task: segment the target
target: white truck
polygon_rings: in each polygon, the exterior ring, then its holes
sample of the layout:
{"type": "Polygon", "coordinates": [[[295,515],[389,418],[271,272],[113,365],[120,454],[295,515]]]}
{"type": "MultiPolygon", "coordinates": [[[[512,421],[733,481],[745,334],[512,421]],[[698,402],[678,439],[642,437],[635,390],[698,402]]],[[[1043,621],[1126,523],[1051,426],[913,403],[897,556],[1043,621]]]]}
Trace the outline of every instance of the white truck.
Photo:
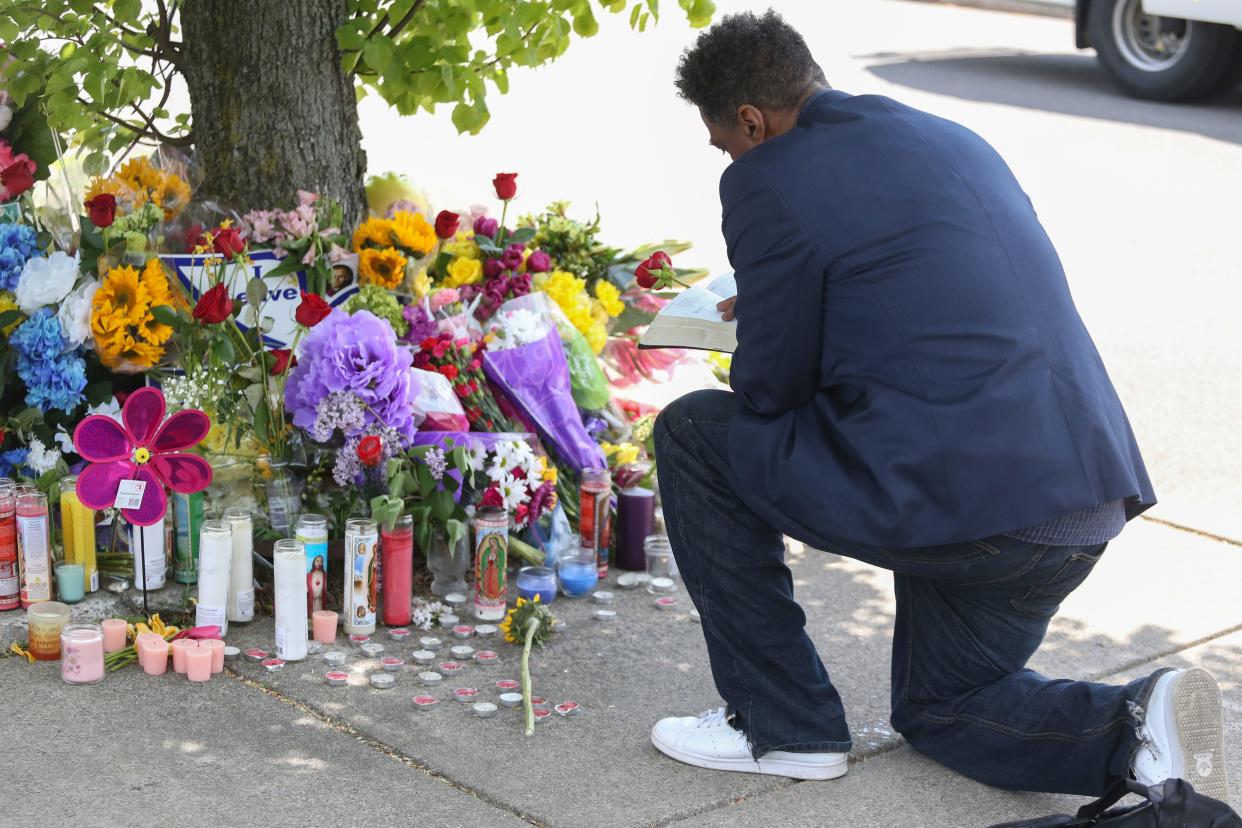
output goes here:
{"type": "MultiPolygon", "coordinates": [[[[1195,101],[1229,90],[1242,80],[1242,0],[983,0],[986,6],[1035,10],[1054,7],[1073,12],[1078,48],[1094,48],[1105,71],[1119,88],[1131,96],[1162,101],[1195,101]]],[[[950,0],[965,5],[979,5],[978,0],[950,0]]]]}

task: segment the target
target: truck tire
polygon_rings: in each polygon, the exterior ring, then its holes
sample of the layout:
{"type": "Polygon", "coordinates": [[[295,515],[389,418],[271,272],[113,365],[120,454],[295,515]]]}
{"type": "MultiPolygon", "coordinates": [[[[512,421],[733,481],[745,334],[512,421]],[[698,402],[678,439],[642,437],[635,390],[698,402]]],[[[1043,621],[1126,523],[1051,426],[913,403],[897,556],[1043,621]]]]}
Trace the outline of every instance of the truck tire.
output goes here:
{"type": "Polygon", "coordinates": [[[1134,97],[1167,102],[1200,100],[1219,91],[1234,79],[1242,38],[1236,28],[1221,25],[1145,14],[1140,0],[1091,0],[1087,23],[1089,39],[1108,75],[1121,90],[1134,97]]]}

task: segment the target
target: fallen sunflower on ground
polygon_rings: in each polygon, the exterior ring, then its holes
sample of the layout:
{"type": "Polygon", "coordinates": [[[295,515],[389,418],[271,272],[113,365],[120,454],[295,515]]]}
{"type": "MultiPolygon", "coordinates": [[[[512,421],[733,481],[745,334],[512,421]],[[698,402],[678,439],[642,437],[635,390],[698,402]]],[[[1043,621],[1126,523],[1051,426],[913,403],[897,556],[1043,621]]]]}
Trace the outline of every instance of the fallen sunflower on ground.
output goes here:
{"type": "Polygon", "coordinates": [[[537,644],[542,647],[553,635],[552,625],[554,618],[549,608],[541,603],[539,594],[531,601],[519,597],[516,606],[511,609],[500,626],[506,641],[516,644],[520,642],[524,645],[521,663],[521,683],[525,717],[525,735],[529,736],[533,734],[534,726],[534,717],[532,701],[532,685],[529,667],[529,660],[533,645],[537,644]]]}

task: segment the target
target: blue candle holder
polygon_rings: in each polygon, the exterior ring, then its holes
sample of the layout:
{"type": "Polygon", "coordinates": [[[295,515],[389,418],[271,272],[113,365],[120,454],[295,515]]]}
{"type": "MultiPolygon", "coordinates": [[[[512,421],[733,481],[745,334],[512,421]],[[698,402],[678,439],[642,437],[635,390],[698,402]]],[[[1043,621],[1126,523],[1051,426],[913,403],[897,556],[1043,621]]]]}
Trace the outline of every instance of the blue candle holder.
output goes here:
{"type": "Polygon", "coordinates": [[[560,562],[558,573],[561,591],[566,596],[572,598],[580,598],[589,594],[595,587],[598,582],[598,572],[597,565],[592,561],[579,561],[575,559],[564,559],[560,562]]]}
{"type": "Polygon", "coordinates": [[[543,566],[529,566],[519,569],[516,580],[516,585],[519,596],[529,601],[534,599],[537,594],[541,603],[549,604],[555,600],[557,588],[556,575],[553,569],[543,566]]]}

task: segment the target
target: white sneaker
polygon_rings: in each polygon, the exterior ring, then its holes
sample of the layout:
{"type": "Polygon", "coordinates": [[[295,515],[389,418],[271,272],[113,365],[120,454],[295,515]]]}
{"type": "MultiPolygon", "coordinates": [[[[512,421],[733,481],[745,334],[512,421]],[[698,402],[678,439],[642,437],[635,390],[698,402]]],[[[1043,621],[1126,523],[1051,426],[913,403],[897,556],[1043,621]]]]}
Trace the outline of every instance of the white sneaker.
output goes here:
{"type": "Polygon", "coordinates": [[[848,753],[809,753],[771,750],[758,760],[754,759],[744,734],[733,727],[726,719],[724,708],[718,708],[693,717],[674,717],[662,719],[653,726],[651,736],[653,745],[664,754],[683,763],[710,769],[774,775],[806,780],[826,780],[843,776],[848,771],[848,753]]]}
{"type": "Polygon", "coordinates": [[[1155,785],[1169,778],[1181,778],[1191,783],[1198,793],[1229,803],[1223,739],[1222,701],[1219,688],[1212,674],[1199,668],[1166,672],[1157,681],[1149,700],[1140,736],[1143,741],[1136,755],[1133,768],[1135,779],[1146,785],[1155,785]]]}

